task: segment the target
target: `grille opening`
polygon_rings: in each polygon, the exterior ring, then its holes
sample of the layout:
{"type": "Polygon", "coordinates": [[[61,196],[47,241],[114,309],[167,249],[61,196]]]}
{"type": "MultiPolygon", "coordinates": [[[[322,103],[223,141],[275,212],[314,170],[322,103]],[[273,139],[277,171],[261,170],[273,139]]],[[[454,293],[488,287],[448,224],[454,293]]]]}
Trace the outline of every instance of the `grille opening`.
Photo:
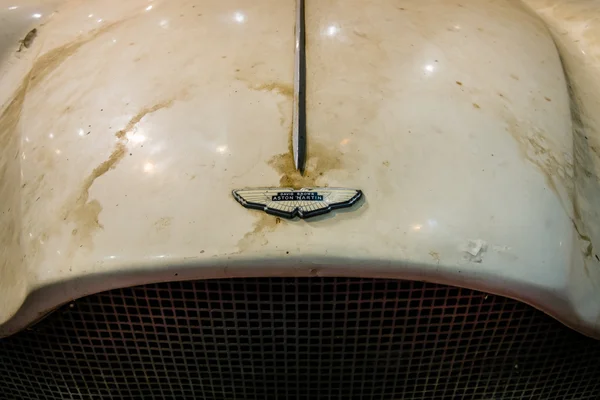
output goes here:
{"type": "Polygon", "coordinates": [[[246,278],[164,283],[114,290],[90,296],[66,305],[30,329],[0,341],[0,399],[294,399],[499,399],[600,399],[600,343],[567,328],[536,309],[516,301],[467,289],[414,281],[342,278],[246,278]]]}

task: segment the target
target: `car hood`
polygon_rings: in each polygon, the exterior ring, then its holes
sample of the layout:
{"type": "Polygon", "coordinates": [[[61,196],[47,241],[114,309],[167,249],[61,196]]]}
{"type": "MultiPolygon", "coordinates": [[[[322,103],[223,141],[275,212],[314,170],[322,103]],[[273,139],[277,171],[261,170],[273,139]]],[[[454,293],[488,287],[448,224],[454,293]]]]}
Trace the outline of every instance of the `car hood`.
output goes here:
{"type": "MultiPolygon", "coordinates": [[[[307,161],[304,175],[295,170],[290,149],[293,94],[295,1],[226,1],[37,2],[1,12],[11,22],[2,63],[0,137],[3,152],[0,163],[3,251],[0,266],[0,333],[10,334],[67,300],[97,291],[145,282],[223,276],[294,275],[384,276],[434,281],[485,290],[526,301],[590,335],[600,334],[599,262],[593,248],[593,223],[583,224],[577,204],[590,205],[598,192],[593,187],[579,200],[576,194],[577,170],[571,100],[559,53],[545,23],[518,2],[464,1],[459,5],[441,1],[317,1],[306,4],[307,94],[307,161]],[[307,220],[286,220],[241,207],[231,195],[232,190],[253,187],[343,187],[363,190],[364,198],[352,208],[307,220]],[[37,30],[29,46],[17,44],[35,26],[37,30]]],[[[598,153],[582,164],[596,178],[598,153]]]]}

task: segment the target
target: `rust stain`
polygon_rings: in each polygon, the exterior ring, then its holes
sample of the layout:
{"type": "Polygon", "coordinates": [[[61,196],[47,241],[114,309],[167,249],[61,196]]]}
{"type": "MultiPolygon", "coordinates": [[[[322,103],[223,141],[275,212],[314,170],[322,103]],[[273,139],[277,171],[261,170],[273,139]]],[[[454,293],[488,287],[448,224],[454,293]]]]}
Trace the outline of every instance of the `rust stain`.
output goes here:
{"type": "Polygon", "coordinates": [[[459,81],[456,81],[456,84],[460,86],[463,86],[463,83],[459,81]]]}
{"type": "Polygon", "coordinates": [[[551,102],[552,101],[551,98],[547,97],[544,97],[544,98],[547,102],[551,102]]]}

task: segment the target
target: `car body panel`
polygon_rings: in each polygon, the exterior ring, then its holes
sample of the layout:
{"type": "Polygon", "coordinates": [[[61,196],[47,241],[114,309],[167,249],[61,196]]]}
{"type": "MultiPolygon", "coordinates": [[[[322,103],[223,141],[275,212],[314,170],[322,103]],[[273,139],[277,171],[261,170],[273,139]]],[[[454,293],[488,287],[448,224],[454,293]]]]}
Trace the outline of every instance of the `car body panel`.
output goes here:
{"type": "MultiPolygon", "coordinates": [[[[19,38],[38,25],[37,36],[29,48],[17,53],[17,42],[2,60],[0,135],[2,142],[2,257],[0,265],[0,335],[12,334],[63,302],[97,291],[155,281],[231,276],[379,276],[426,280],[489,291],[530,303],[586,334],[600,337],[600,265],[592,246],[598,239],[597,215],[583,224],[574,198],[589,215],[598,196],[598,154],[589,154],[587,190],[577,192],[578,165],[574,160],[574,138],[570,96],[560,57],[547,24],[520,1],[464,1],[460,3],[375,0],[306,2],[308,159],[304,176],[294,169],[290,146],[292,116],[295,1],[210,1],[160,1],[35,3],[52,11],[16,29],[19,38]],[[287,221],[238,205],[231,190],[256,187],[343,187],[362,190],[365,198],[355,207],[312,219],[287,221]]],[[[596,95],[589,91],[586,112],[591,114],[596,95]]],[[[588,134],[599,141],[597,129],[588,134]]],[[[544,7],[529,2],[534,11],[544,7]]]]}

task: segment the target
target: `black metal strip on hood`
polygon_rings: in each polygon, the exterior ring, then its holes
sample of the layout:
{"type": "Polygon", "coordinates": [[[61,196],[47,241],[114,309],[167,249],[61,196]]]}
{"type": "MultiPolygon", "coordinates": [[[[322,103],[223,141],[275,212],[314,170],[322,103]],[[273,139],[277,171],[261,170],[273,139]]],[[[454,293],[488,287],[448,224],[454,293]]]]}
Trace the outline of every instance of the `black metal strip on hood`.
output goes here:
{"type": "Polygon", "coordinates": [[[295,55],[294,97],[293,122],[293,138],[292,142],[294,161],[296,169],[302,173],[304,172],[306,155],[306,100],[305,96],[306,80],[305,38],[305,4],[304,0],[297,0],[295,55]]]}

